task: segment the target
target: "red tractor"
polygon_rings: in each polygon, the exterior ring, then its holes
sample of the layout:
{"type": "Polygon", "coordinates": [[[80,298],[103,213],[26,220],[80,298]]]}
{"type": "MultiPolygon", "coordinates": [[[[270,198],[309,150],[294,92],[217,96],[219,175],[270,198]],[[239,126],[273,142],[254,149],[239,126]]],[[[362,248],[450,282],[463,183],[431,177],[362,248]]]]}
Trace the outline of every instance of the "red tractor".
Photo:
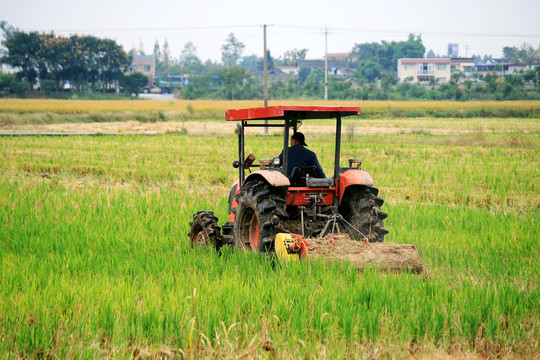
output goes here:
{"type": "Polygon", "coordinates": [[[229,196],[229,219],[220,229],[217,218],[211,211],[200,211],[193,215],[189,236],[193,244],[219,248],[224,245],[268,253],[276,252],[279,258],[303,258],[310,254],[316,257],[348,259],[358,268],[373,265],[393,269],[408,269],[418,272],[423,269],[414,245],[380,244],[388,232],[384,227],[384,220],[388,215],[380,210],[384,200],[378,196],[378,191],[370,174],[361,169],[362,159],[349,159],[347,168],[340,165],[340,155],[342,117],[360,114],[360,107],[316,106],[271,106],[260,108],[230,110],[226,112],[226,121],[238,121],[238,160],[233,162],[233,167],[238,168],[239,176],[232,187],[229,196]],[[295,168],[290,177],[286,176],[291,128],[294,134],[302,122],[313,119],[335,119],[336,127],[334,166],[332,178],[317,178],[315,166],[303,166],[295,168]],[[244,154],[244,130],[248,127],[278,127],[283,129],[283,156],[260,160],[256,165],[254,156],[244,154]],[[246,169],[259,168],[246,176],[246,169]],[[267,120],[267,125],[260,120],[267,120]]]}

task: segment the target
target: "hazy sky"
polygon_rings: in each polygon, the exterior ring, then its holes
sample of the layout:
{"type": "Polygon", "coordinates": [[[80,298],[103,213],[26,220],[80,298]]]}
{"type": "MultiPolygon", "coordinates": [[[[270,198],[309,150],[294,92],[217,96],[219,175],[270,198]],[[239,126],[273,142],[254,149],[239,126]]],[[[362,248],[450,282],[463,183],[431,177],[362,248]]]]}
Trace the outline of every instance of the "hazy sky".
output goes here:
{"type": "Polygon", "coordinates": [[[489,54],[500,58],[503,46],[519,46],[526,42],[536,48],[540,45],[540,0],[385,0],[281,1],[230,0],[226,1],[198,0],[193,1],[151,0],[0,0],[0,19],[25,31],[54,32],[59,35],[87,34],[114,39],[128,50],[138,47],[142,41],[146,53],[151,53],[156,39],[162,45],[166,37],[173,57],[178,57],[186,42],[191,41],[197,46],[197,55],[204,61],[209,58],[216,61],[221,59],[220,48],[229,33],[233,32],[246,46],[243,55],[263,55],[263,24],[272,25],[267,28],[267,46],[274,57],[280,57],[286,50],[308,48],[308,58],[323,58],[325,46],[324,28],[328,28],[328,52],[349,52],[356,43],[386,40],[406,40],[408,33],[421,34],[426,49],[446,56],[448,43],[459,43],[459,56],[478,54],[489,54]]]}

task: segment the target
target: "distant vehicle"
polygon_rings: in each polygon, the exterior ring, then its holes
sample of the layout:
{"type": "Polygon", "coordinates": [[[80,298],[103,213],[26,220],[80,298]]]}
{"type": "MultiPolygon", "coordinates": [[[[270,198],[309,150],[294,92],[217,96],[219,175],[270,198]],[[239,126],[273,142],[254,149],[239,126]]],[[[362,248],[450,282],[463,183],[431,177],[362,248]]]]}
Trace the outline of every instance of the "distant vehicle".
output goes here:
{"type": "Polygon", "coordinates": [[[168,73],[160,77],[156,77],[152,86],[146,86],[144,89],[144,93],[155,93],[172,94],[175,89],[182,89],[184,82],[185,78],[185,74],[172,74],[168,73]]]}

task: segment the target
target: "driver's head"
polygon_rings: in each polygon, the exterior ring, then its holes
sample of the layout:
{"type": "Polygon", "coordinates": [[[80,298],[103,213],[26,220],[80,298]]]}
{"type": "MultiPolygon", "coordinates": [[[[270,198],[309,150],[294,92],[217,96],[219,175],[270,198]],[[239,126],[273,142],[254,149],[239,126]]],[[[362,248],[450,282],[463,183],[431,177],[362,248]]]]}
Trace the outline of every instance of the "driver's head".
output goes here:
{"type": "Polygon", "coordinates": [[[298,143],[302,145],[303,146],[307,147],[307,145],[305,142],[305,138],[304,134],[300,132],[295,132],[291,137],[291,146],[293,146],[298,143]]]}

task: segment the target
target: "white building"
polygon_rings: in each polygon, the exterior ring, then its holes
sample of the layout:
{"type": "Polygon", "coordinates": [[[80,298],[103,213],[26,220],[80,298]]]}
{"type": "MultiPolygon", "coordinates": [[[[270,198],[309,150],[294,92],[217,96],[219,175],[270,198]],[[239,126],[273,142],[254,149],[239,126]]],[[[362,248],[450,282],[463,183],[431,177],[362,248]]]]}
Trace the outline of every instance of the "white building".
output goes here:
{"type": "Polygon", "coordinates": [[[437,82],[448,82],[451,77],[451,58],[403,58],[398,60],[398,77],[401,82],[411,77],[413,82],[428,82],[431,77],[434,77],[437,82]]]}

